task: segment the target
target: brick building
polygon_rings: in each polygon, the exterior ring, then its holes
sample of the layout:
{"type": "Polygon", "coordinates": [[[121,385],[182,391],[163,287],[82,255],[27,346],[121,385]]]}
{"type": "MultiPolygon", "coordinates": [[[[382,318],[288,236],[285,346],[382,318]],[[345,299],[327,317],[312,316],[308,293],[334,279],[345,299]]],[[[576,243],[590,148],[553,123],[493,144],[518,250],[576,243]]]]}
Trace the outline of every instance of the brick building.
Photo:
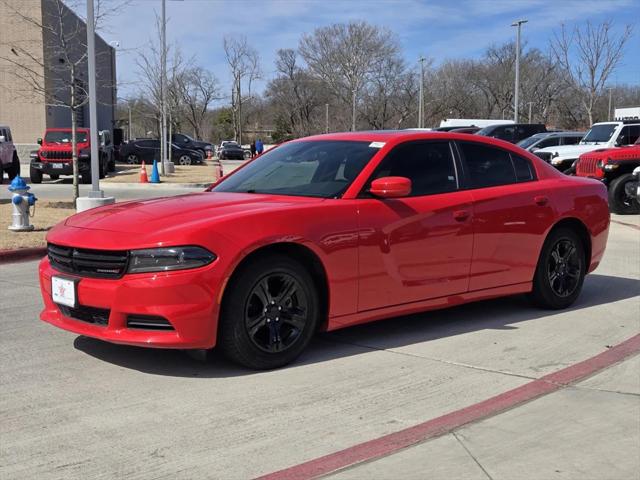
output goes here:
{"type": "MultiPolygon", "coordinates": [[[[0,0],[0,77],[0,124],[10,125],[15,143],[34,144],[37,138],[42,136],[46,128],[71,127],[71,110],[59,104],[69,104],[72,84],[77,98],[85,98],[88,83],[86,53],[86,24],[60,0],[0,0]]],[[[96,34],[96,61],[98,113],[98,130],[113,128],[117,95],[116,90],[115,49],[106,43],[100,36],[96,34]]],[[[78,127],[89,127],[89,107],[87,102],[78,109],[78,127]]]]}

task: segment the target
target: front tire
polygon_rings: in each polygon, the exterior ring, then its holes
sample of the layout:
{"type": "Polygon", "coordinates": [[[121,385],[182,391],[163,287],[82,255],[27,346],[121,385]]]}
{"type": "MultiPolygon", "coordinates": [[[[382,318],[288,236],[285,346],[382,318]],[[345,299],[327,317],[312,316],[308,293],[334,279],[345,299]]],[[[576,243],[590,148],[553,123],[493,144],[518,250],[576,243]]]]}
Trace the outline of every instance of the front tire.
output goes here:
{"type": "Polygon", "coordinates": [[[276,254],[268,257],[260,258],[242,266],[227,287],[221,311],[219,330],[220,334],[219,346],[224,355],[236,363],[252,369],[272,369],[286,365],[298,357],[307,346],[316,330],[319,316],[319,296],[313,280],[308,271],[299,263],[284,255],[276,254]]]}
{"type": "Polygon", "coordinates": [[[580,294],[587,268],[585,248],[581,239],[574,230],[562,227],[552,231],[544,242],[534,277],[531,299],[539,307],[549,309],[563,309],[572,305],[580,294]]]}
{"type": "Polygon", "coordinates": [[[621,214],[635,214],[640,213],[640,204],[634,194],[626,191],[626,184],[630,182],[636,183],[632,173],[627,173],[613,180],[610,185],[608,193],[610,209],[612,213],[621,214]]]}
{"type": "Polygon", "coordinates": [[[135,154],[128,154],[126,158],[126,163],[132,165],[138,164],[139,163],[139,159],[137,155],[135,154]]]}
{"type": "Polygon", "coordinates": [[[32,167],[30,167],[30,177],[31,183],[38,184],[42,183],[43,175],[41,171],[32,167]]]}
{"type": "Polygon", "coordinates": [[[181,155],[179,158],[179,164],[185,166],[191,165],[192,161],[190,156],[186,155],[181,155]]]}

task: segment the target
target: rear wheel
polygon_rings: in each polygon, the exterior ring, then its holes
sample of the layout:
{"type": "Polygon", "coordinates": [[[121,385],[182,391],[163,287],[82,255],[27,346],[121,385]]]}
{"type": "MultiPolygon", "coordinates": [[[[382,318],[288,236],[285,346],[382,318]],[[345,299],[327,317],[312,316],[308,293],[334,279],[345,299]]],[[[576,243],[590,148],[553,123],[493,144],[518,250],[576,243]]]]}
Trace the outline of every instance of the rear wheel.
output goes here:
{"type": "Polygon", "coordinates": [[[137,155],[135,154],[128,154],[126,158],[126,163],[129,164],[137,164],[139,163],[139,159],[137,155]]]}
{"type": "Polygon", "coordinates": [[[181,165],[191,165],[192,162],[191,159],[192,158],[187,155],[181,155],[178,160],[178,163],[181,165]]]}
{"type": "Polygon", "coordinates": [[[228,358],[246,367],[257,369],[270,369],[286,365],[298,357],[310,341],[315,331],[318,320],[319,302],[318,294],[311,276],[302,265],[286,256],[278,254],[256,260],[241,267],[228,287],[221,311],[219,347],[228,358]]]}
{"type": "Polygon", "coordinates": [[[43,175],[41,171],[32,167],[30,167],[30,177],[31,183],[39,184],[42,183],[43,175]]]}
{"type": "Polygon", "coordinates": [[[575,302],[580,293],[586,272],[585,248],[581,240],[575,231],[568,228],[557,228],[550,233],[543,246],[535,273],[531,297],[535,304],[543,308],[554,309],[565,309],[575,302]]]}
{"type": "Polygon", "coordinates": [[[614,213],[619,214],[635,214],[640,213],[640,204],[637,199],[633,187],[636,183],[632,173],[627,173],[613,180],[610,185],[608,194],[610,210],[614,213]]]}
{"type": "Polygon", "coordinates": [[[7,174],[9,178],[9,180],[13,180],[16,176],[20,175],[20,164],[17,152],[14,151],[12,162],[10,167],[6,169],[7,174]]]}

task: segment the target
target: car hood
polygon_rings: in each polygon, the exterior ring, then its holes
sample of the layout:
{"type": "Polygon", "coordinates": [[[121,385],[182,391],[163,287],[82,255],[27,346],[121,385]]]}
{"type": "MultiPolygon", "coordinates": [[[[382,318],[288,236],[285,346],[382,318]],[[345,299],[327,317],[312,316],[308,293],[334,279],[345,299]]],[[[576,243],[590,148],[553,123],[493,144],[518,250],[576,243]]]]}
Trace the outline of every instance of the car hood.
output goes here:
{"type": "Polygon", "coordinates": [[[536,150],[536,153],[548,152],[552,154],[556,157],[565,158],[578,158],[581,154],[604,148],[604,145],[591,144],[589,145],[573,145],[559,146],[549,147],[541,149],[536,150]]]}
{"type": "Polygon", "coordinates": [[[89,210],[69,217],[65,222],[64,226],[85,229],[136,234],[149,233],[160,234],[167,231],[185,229],[211,223],[229,217],[263,212],[268,210],[285,208],[306,203],[314,203],[324,200],[319,198],[289,197],[271,195],[215,192],[203,192],[163,198],[125,202],[89,210]]]}

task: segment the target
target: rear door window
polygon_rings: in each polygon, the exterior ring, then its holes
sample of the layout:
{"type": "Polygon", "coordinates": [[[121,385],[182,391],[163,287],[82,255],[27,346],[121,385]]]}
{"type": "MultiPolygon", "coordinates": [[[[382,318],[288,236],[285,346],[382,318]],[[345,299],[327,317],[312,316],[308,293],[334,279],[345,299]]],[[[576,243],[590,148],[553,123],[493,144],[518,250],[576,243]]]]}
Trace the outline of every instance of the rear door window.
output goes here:
{"type": "Polygon", "coordinates": [[[629,125],[622,128],[621,132],[618,137],[618,145],[629,145],[634,144],[640,135],[640,125],[629,125]]]}
{"type": "Polygon", "coordinates": [[[515,170],[509,152],[498,148],[477,143],[465,142],[460,142],[459,146],[464,160],[467,183],[470,188],[481,188],[516,183],[517,180],[515,170]]]}
{"type": "Polygon", "coordinates": [[[579,143],[583,137],[579,136],[569,136],[567,137],[563,137],[563,145],[575,145],[579,143]]]}

